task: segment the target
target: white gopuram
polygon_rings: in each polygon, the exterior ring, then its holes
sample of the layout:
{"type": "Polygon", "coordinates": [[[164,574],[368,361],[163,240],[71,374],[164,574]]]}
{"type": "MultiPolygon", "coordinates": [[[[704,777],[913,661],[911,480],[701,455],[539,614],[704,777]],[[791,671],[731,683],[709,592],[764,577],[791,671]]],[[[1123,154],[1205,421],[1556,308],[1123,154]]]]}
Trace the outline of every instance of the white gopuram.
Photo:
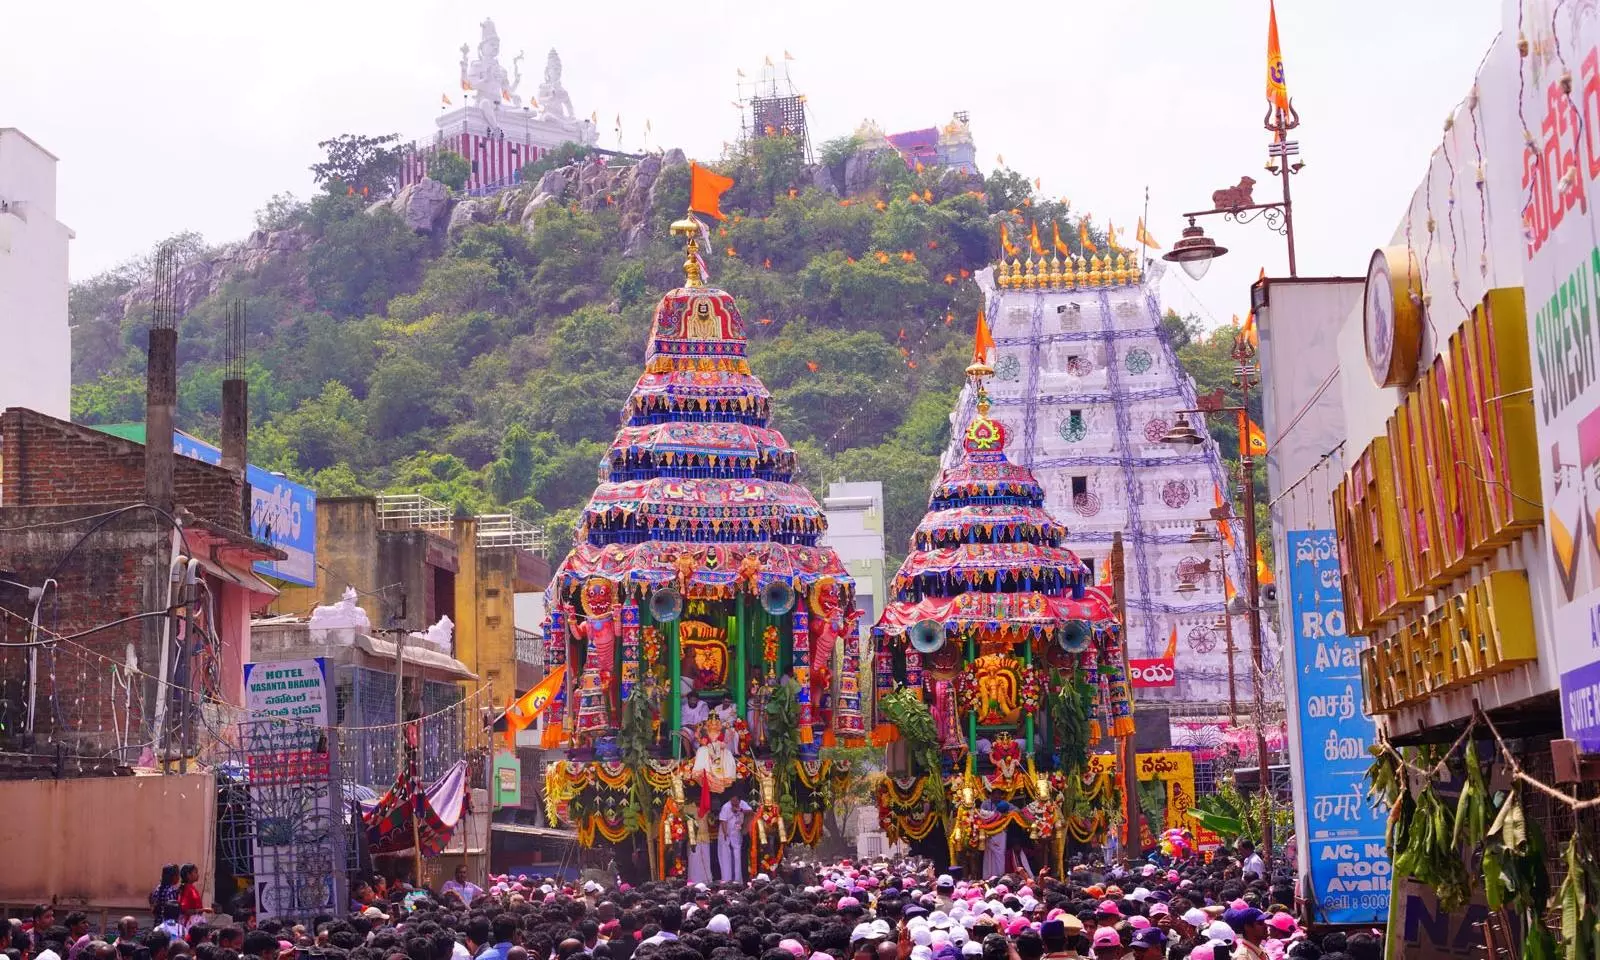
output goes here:
{"type": "Polygon", "coordinates": [[[555,49],[548,51],[543,78],[532,97],[521,94],[523,53],[513,56],[509,73],[502,64],[500,39],[492,19],[481,21],[478,46],[462,45],[459,66],[460,97],[450,97],[450,106],[436,118],[437,131],[432,141],[412,144],[402,168],[401,187],[426,176],[428,156],[441,149],[459,153],[470,162],[472,170],[466,186],[469,193],[512,185],[522,167],[567,142],[592,146],[599,140],[594,119],[577,117],[570,96],[562,84],[562,63],[555,49]]]}
{"type": "MultiPolygon", "coordinates": [[[[1227,718],[1229,706],[1228,632],[1231,627],[1238,724],[1250,724],[1253,687],[1248,616],[1241,600],[1224,624],[1226,587],[1245,597],[1243,525],[1234,522],[1234,549],[1218,538],[1216,523],[1206,524],[1214,543],[1193,544],[1196,520],[1209,520],[1220,490],[1226,500],[1232,481],[1210,436],[1197,447],[1162,443],[1179,410],[1195,408],[1195,391],[1161,328],[1154,280],[1120,257],[1008,261],[978,273],[995,342],[991,417],[1003,422],[1013,439],[1009,455],[1032,471],[1046,491],[1046,509],[1070,530],[1065,543],[1104,578],[1114,532],[1123,534],[1126,568],[1129,657],[1133,661],[1163,659],[1177,631],[1171,678],[1158,665],[1135,691],[1135,704],[1170,707],[1173,716],[1227,718]]],[[[1277,641],[1263,623],[1267,693],[1276,688],[1277,641]]],[[[953,414],[953,436],[961,437],[974,412],[970,388],[953,414]]],[[[1205,436],[1203,418],[1191,414],[1190,422],[1205,436]]]]}

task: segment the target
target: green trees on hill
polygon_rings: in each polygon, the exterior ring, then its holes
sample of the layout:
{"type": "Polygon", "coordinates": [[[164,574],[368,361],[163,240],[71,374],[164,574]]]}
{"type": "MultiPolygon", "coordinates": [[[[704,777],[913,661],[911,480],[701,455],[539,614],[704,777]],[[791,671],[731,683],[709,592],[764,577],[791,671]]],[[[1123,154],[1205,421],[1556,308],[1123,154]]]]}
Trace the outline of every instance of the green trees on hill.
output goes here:
{"type": "MultiPolygon", "coordinates": [[[[276,197],[261,214],[273,229],[295,228],[307,241],[228,279],[186,314],[181,335],[180,428],[215,439],[223,305],[235,298],[248,298],[254,462],[313,484],[325,494],[409,490],[473,511],[507,509],[548,526],[559,549],[596,481],[598,462],[617,429],[619,408],[640,371],[655,297],[681,281],[682,250],[665,229],[687,206],[687,168],[666,167],[653,186],[646,236],[625,253],[624,195],[589,212],[572,191],[521,219],[534,183],[503,205],[506,217],[443,235],[419,236],[389,210],[374,211],[358,188],[392,176],[390,140],[343,136],[327,143],[329,158],[315,169],[327,189],[308,203],[276,197]]],[[[723,202],[730,219],[711,225],[712,280],[737,295],[751,342],[751,364],[774,393],[775,423],[801,451],[802,480],[821,493],[832,480],[884,481],[890,551],[900,552],[922,512],[968,354],[979,295],[970,277],[994,258],[994,215],[1022,202],[1064,218],[1066,211],[1030,194],[1028,179],[1003,173],[998,197],[982,181],[939,170],[913,171],[892,154],[877,156],[848,197],[818,188],[792,140],[763,138],[723,167],[737,182],[723,202]]],[[[73,287],[75,418],[91,423],[142,416],[144,307],[121,322],[113,303],[139,279],[136,263],[73,287]]],[[[834,182],[840,183],[854,145],[842,140],[821,151],[834,182]]]]}

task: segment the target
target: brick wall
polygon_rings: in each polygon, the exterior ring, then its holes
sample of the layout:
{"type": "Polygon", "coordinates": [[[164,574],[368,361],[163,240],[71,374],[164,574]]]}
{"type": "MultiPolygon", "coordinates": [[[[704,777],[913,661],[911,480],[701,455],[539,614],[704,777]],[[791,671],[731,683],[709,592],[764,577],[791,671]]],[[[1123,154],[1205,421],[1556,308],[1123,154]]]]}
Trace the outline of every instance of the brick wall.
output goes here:
{"type": "MultiPolygon", "coordinates": [[[[42,584],[48,576],[56,579],[39,609],[39,625],[55,634],[69,635],[147,610],[142,593],[149,565],[160,561],[169,551],[170,535],[165,521],[146,511],[126,513],[89,532],[95,521],[80,518],[101,511],[103,506],[0,508],[0,568],[7,578],[26,584],[42,584]]],[[[156,672],[155,655],[142,622],[136,621],[39,650],[34,751],[48,753],[56,742],[97,755],[142,742],[145,718],[155,690],[136,680],[130,693],[124,684],[130,644],[140,671],[156,672]]],[[[0,718],[8,741],[22,731],[26,705],[29,652],[26,648],[0,647],[0,718]]],[[[0,640],[12,643],[28,641],[34,607],[23,590],[0,584],[0,640]]]]}
{"type": "MultiPolygon", "coordinates": [[[[144,449],[143,445],[23,408],[8,408],[0,416],[0,506],[67,506],[84,504],[113,505],[140,502],[145,499],[144,449]]],[[[181,456],[175,458],[174,485],[176,502],[196,516],[232,530],[249,530],[242,513],[241,483],[224,469],[181,456]]]]}

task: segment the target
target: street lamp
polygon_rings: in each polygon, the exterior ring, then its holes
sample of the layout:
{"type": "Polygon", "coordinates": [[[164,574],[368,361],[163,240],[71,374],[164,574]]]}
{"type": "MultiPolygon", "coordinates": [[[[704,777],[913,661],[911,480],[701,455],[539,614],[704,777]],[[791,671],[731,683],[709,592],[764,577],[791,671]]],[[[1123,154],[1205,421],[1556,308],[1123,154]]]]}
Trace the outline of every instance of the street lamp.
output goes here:
{"type": "Polygon", "coordinates": [[[1289,276],[1297,277],[1297,270],[1294,240],[1290,178],[1304,167],[1303,161],[1290,159],[1299,154],[1297,141],[1287,139],[1288,132],[1299,126],[1299,118],[1291,103],[1287,110],[1270,108],[1264,120],[1264,128],[1273,135],[1268,151],[1267,172],[1281,178],[1282,200],[1257,203],[1253,196],[1254,178],[1243,175],[1237,185],[1216,190],[1212,195],[1213,209],[1183,213],[1191,225],[1183,230],[1183,237],[1162,259],[1178,263],[1191,278],[1199,280],[1209,268],[1210,261],[1228,252],[1205,236],[1202,229],[1195,224],[1195,218],[1219,214],[1227,221],[1246,224],[1260,218],[1273,231],[1286,238],[1289,276]]]}
{"type": "Polygon", "coordinates": [[[1181,239],[1175,243],[1172,250],[1162,256],[1164,260],[1177,263],[1190,278],[1198,281],[1208,272],[1212,260],[1225,254],[1229,251],[1205,235],[1203,228],[1194,223],[1195,215],[1189,215],[1189,226],[1183,230],[1181,239]]]}
{"type": "MultiPolygon", "coordinates": [[[[1264,725],[1262,626],[1260,608],[1260,587],[1255,559],[1257,541],[1254,486],[1254,460],[1247,442],[1242,442],[1240,452],[1243,540],[1249,549],[1242,564],[1247,586],[1247,601],[1253,669],[1252,687],[1258,756],[1260,787],[1263,797],[1263,857],[1271,859],[1272,835],[1269,816],[1270,778],[1264,725]]],[[[1246,405],[1250,389],[1260,381],[1254,348],[1242,333],[1235,338],[1231,354],[1236,363],[1234,383],[1241,396],[1240,405],[1227,405],[1222,388],[1196,398],[1196,408],[1177,411],[1178,417],[1162,442],[1191,447],[1203,441],[1188,420],[1188,414],[1235,413],[1238,419],[1239,436],[1244,440],[1249,437],[1249,421],[1246,405]]]]}

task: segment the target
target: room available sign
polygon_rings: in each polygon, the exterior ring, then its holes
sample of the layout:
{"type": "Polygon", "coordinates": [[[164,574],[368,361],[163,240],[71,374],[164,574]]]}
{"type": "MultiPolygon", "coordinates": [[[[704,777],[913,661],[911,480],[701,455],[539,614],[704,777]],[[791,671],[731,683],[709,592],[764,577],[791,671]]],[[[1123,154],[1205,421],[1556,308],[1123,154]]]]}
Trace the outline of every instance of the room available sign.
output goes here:
{"type": "Polygon", "coordinates": [[[1563,88],[1563,68],[1538,52],[1524,59],[1521,109],[1532,138],[1499,138],[1521,154],[1494,159],[1522,171],[1524,285],[1530,329],[1535,411],[1543,469],[1541,478],[1548,546],[1551,555],[1553,628],[1566,734],[1586,753],[1600,753],[1600,467],[1600,248],[1596,245],[1600,175],[1600,19],[1588,12],[1575,12],[1540,27],[1534,51],[1561,49],[1572,70],[1569,96],[1563,88]]]}

